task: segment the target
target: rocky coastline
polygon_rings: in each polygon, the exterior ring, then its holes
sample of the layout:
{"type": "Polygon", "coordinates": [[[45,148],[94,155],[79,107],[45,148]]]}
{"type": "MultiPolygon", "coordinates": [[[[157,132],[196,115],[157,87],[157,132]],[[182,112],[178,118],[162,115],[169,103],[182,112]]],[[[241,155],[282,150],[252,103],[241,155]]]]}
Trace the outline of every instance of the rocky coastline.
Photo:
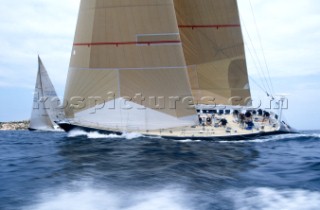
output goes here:
{"type": "Polygon", "coordinates": [[[13,122],[0,122],[0,130],[4,131],[15,130],[27,130],[29,126],[30,122],[31,121],[15,121],[13,122]]]}

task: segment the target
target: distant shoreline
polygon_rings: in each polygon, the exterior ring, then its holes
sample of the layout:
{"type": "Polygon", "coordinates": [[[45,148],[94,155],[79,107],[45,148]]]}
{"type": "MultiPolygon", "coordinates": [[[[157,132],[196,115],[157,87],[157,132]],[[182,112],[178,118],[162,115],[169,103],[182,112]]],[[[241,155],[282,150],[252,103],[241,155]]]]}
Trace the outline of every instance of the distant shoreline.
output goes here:
{"type": "Polygon", "coordinates": [[[26,121],[21,121],[5,122],[0,122],[0,130],[4,131],[13,130],[27,130],[29,126],[30,122],[31,121],[24,120],[26,121]]]}

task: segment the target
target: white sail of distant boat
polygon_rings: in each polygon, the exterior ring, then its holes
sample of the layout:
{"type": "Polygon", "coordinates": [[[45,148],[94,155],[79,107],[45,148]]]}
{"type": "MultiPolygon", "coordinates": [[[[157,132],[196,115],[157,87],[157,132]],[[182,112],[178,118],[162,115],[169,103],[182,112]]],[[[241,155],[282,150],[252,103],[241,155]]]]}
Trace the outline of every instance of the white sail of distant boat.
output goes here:
{"type": "Polygon", "coordinates": [[[57,125],[54,121],[63,119],[63,110],[57,106],[60,106],[60,101],[56,93],[55,89],[43,64],[39,56],[38,59],[38,70],[36,83],[35,88],[33,101],[33,105],[30,122],[29,130],[57,130],[59,129],[57,125]]]}
{"type": "Polygon", "coordinates": [[[238,138],[291,132],[291,128],[279,120],[276,114],[251,107],[251,96],[238,8],[236,0],[119,0],[115,1],[105,0],[82,0],[78,20],[65,92],[66,107],[65,111],[67,119],[58,123],[60,127],[67,131],[78,129],[111,133],[137,132],[150,136],[161,136],[175,139],[188,138],[194,139],[231,138],[238,138]],[[243,125],[239,116],[245,113],[251,120],[250,126],[243,125]],[[194,103],[201,113],[198,116],[194,103]],[[202,121],[204,111],[208,113],[202,121]],[[197,125],[198,118],[201,122],[201,126],[197,125]]]}

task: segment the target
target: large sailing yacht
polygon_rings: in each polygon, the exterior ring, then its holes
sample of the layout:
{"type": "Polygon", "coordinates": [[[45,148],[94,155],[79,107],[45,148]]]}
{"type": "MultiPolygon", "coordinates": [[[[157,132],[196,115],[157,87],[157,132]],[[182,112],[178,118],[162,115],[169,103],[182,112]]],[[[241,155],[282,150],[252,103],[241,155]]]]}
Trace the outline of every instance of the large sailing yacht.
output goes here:
{"type": "Polygon", "coordinates": [[[33,105],[30,122],[29,129],[31,131],[39,130],[42,131],[50,131],[61,130],[57,124],[53,122],[64,118],[63,109],[59,108],[60,101],[57,95],[54,87],[50,79],[46,69],[41,60],[38,56],[38,69],[36,82],[33,101],[33,105]]]}
{"type": "Polygon", "coordinates": [[[251,106],[251,96],[246,64],[243,39],[236,0],[82,0],[78,20],[65,92],[66,110],[66,120],[57,123],[66,131],[77,129],[119,134],[127,132],[137,132],[149,136],[158,136],[174,139],[240,139],[273,134],[292,132],[293,130],[275,114],[251,106]]]}

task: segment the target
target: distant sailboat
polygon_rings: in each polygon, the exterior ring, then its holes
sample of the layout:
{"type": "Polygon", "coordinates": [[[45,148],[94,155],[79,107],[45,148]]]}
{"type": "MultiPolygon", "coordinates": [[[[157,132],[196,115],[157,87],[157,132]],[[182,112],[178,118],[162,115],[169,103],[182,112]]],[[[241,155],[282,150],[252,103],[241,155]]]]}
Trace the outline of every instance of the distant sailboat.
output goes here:
{"type": "Polygon", "coordinates": [[[65,99],[68,103],[65,110],[67,119],[58,123],[66,132],[75,129],[121,134],[127,132],[138,132],[148,136],[158,136],[174,139],[236,139],[249,138],[258,136],[292,132],[291,128],[280,120],[278,115],[251,107],[251,100],[243,100],[251,97],[237,3],[235,0],[121,0],[114,1],[106,0],[82,0],[78,20],[65,93],[65,99]]]}
{"type": "Polygon", "coordinates": [[[60,101],[57,95],[53,85],[45,68],[39,56],[38,58],[38,70],[36,83],[35,88],[33,101],[33,105],[30,122],[29,130],[33,131],[36,130],[50,131],[51,130],[61,130],[54,121],[56,121],[64,118],[63,110],[59,108],[60,101]]]}

